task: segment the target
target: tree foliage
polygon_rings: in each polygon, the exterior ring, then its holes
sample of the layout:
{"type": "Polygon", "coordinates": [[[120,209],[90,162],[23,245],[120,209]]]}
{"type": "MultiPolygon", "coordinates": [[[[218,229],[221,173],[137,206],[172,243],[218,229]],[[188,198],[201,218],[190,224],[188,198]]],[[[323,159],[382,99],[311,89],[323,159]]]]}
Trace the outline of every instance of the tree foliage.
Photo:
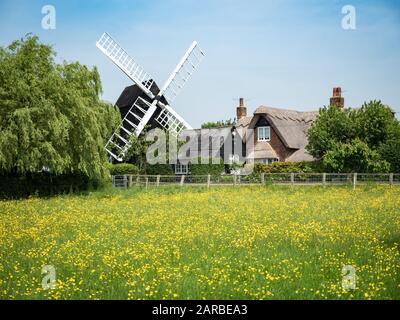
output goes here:
{"type": "MultiPolygon", "coordinates": [[[[167,130],[162,130],[165,137],[165,149],[162,155],[158,152],[162,152],[158,149],[154,151],[153,157],[162,156],[160,157],[164,159],[165,163],[160,163],[152,164],[148,163],[147,158],[147,153],[149,150],[150,145],[151,145],[155,142],[150,139],[148,140],[149,127],[146,127],[138,138],[134,134],[130,139],[131,146],[127,153],[127,158],[129,162],[135,163],[138,167],[141,174],[155,175],[174,175],[173,167],[169,160],[169,141],[172,137],[167,130]]],[[[176,142],[176,146],[178,150],[186,142],[177,140],[176,142]]],[[[159,127],[155,130],[161,130],[159,127]]]]}
{"type": "Polygon", "coordinates": [[[309,142],[307,148],[310,154],[314,156],[317,159],[321,159],[326,153],[329,150],[337,143],[341,142],[346,143],[350,141],[356,137],[356,131],[352,119],[354,115],[352,111],[348,109],[342,111],[336,107],[325,107],[320,109],[319,116],[315,123],[307,132],[309,142]]]}
{"type": "Polygon", "coordinates": [[[379,152],[383,159],[387,161],[390,165],[390,171],[399,173],[400,171],[400,139],[390,139],[390,140],[383,144],[381,144],[379,148],[379,152]]]}
{"type": "Polygon", "coordinates": [[[28,35],[24,38],[14,42],[6,48],[0,48],[0,172],[23,174],[37,172],[45,168],[55,175],[68,174],[83,174],[91,178],[97,178],[106,175],[107,156],[104,151],[104,143],[118,123],[120,114],[109,104],[102,102],[99,97],[102,89],[99,75],[96,68],[91,69],[76,62],[57,64],[55,60],[55,53],[51,46],[40,43],[36,36],[28,35]]]}
{"type": "Polygon", "coordinates": [[[373,150],[364,142],[358,139],[358,138],[348,143],[336,143],[331,150],[327,152],[324,158],[324,163],[328,170],[335,172],[367,172],[378,173],[387,172],[390,166],[388,162],[382,159],[380,155],[377,151],[373,150]]]}
{"type": "Polygon", "coordinates": [[[373,101],[364,104],[361,109],[355,110],[355,115],[353,124],[355,128],[357,137],[366,143],[370,148],[375,149],[379,147],[382,143],[386,143],[388,139],[393,138],[397,131],[398,138],[400,135],[398,134],[400,129],[398,121],[394,117],[391,109],[383,104],[379,101],[373,101]]]}
{"type": "Polygon", "coordinates": [[[325,107],[320,110],[319,117],[308,131],[308,144],[307,149],[311,155],[318,159],[322,159],[325,166],[328,170],[339,172],[377,172],[398,171],[400,166],[399,151],[400,127],[399,121],[394,117],[391,109],[380,102],[382,101],[372,101],[364,104],[360,109],[349,109],[341,110],[335,106],[325,107]]]}
{"type": "Polygon", "coordinates": [[[207,129],[220,128],[229,127],[234,125],[234,122],[230,119],[228,120],[224,120],[213,122],[207,122],[202,124],[201,127],[203,129],[207,129]]]}
{"type": "Polygon", "coordinates": [[[126,160],[127,158],[129,162],[133,162],[137,167],[140,173],[145,173],[148,165],[146,157],[146,153],[148,149],[152,142],[146,140],[146,136],[148,128],[146,126],[139,137],[135,136],[137,135],[132,135],[129,140],[130,142],[130,147],[126,155],[126,160]]]}

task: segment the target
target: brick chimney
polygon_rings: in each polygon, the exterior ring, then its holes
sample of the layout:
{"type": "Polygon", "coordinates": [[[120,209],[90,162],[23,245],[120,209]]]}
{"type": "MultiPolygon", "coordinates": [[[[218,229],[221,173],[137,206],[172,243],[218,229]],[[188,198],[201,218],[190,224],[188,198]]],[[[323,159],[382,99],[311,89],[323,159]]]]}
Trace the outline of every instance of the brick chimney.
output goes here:
{"type": "Polygon", "coordinates": [[[241,120],[240,119],[247,116],[247,109],[244,104],[244,98],[240,98],[239,101],[239,107],[237,107],[237,120],[241,120]]]}
{"type": "Polygon", "coordinates": [[[344,99],[341,94],[342,92],[341,88],[340,87],[336,87],[334,88],[333,89],[333,95],[330,99],[330,104],[331,106],[335,106],[341,109],[345,108],[344,107],[344,99]]]}

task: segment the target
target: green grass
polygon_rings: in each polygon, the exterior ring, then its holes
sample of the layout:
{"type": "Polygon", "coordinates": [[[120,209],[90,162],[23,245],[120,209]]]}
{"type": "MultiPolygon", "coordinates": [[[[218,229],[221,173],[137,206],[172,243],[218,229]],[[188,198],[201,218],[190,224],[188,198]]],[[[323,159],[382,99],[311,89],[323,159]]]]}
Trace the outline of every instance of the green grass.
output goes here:
{"type": "Polygon", "coordinates": [[[124,190],[108,189],[83,195],[54,197],[46,199],[36,198],[14,201],[0,201],[0,299],[238,299],[400,299],[400,187],[372,186],[359,186],[356,190],[346,187],[293,187],[287,186],[195,188],[168,187],[124,190]],[[53,265],[56,271],[56,289],[43,291],[41,269],[46,265],[53,265]],[[342,286],[342,269],[344,265],[354,266],[356,273],[356,290],[345,290],[342,286]]]}

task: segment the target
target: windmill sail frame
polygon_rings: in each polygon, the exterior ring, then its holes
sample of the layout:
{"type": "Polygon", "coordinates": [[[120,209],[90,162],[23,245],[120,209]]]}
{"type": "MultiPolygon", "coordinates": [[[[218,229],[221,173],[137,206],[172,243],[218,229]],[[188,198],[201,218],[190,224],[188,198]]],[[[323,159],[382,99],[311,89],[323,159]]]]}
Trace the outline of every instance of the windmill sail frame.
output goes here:
{"type": "Polygon", "coordinates": [[[107,33],[103,33],[101,37],[96,43],[97,48],[100,50],[118,67],[143,91],[153,100],[154,96],[150,89],[154,81],[150,74],[144,71],[144,68],[139,64],[123,49],[121,45],[117,42],[107,33]]]}
{"type": "Polygon", "coordinates": [[[118,161],[122,161],[130,147],[130,137],[134,134],[138,137],[145,127],[150,121],[158,106],[161,110],[155,120],[160,126],[168,130],[177,136],[183,130],[192,128],[169,104],[175,99],[199,65],[202,59],[205,55],[198,45],[196,41],[192,43],[156,96],[151,90],[154,81],[150,74],[145,71],[108,33],[103,33],[100,39],[96,42],[96,46],[146,94],[152,100],[152,104],[142,98],[138,97],[122,120],[120,125],[107,142],[105,148],[110,155],[118,161]],[[160,100],[164,97],[165,104],[160,100]]]}

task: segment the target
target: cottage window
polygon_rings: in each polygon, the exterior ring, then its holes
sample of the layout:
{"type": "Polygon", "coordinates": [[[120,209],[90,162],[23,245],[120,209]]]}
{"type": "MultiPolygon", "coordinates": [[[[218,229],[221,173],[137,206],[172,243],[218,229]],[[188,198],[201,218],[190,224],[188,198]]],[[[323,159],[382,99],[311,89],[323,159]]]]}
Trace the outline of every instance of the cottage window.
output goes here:
{"type": "Polygon", "coordinates": [[[268,126],[264,127],[258,127],[258,141],[270,141],[270,127],[268,126]]]}
{"type": "Polygon", "coordinates": [[[275,162],[278,162],[279,160],[275,158],[269,158],[267,159],[263,159],[262,162],[267,165],[269,165],[275,162]]]}
{"type": "Polygon", "coordinates": [[[188,174],[189,170],[189,165],[180,164],[179,161],[175,166],[175,174],[182,175],[184,175],[188,174]]]}

